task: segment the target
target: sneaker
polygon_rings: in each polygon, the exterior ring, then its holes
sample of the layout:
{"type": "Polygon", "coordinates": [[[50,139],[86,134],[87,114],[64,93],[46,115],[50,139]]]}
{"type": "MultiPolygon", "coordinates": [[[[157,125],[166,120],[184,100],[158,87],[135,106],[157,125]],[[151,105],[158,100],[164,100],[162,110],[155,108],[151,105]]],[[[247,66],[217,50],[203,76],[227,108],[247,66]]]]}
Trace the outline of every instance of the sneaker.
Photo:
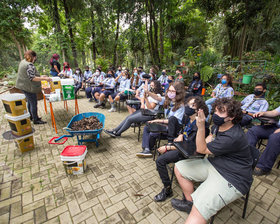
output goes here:
{"type": "Polygon", "coordinates": [[[193,204],[193,202],[186,200],[172,199],[171,202],[172,207],[176,209],[177,210],[181,211],[186,212],[189,214],[191,211],[193,204]]]}
{"type": "Polygon", "coordinates": [[[270,173],[270,170],[268,171],[263,170],[257,167],[256,166],[253,172],[253,175],[258,176],[266,175],[266,174],[270,173]]]}
{"type": "Polygon", "coordinates": [[[102,103],[97,103],[94,107],[94,108],[98,108],[102,106],[102,103]]]}
{"type": "Polygon", "coordinates": [[[165,201],[168,197],[172,197],[173,195],[173,193],[171,188],[170,186],[166,188],[163,188],[161,192],[157,195],[154,197],[154,201],[158,202],[165,201]]]}
{"type": "Polygon", "coordinates": [[[104,132],[114,138],[121,136],[119,135],[117,135],[116,131],[112,130],[108,130],[104,129],[104,132]]]}
{"type": "Polygon", "coordinates": [[[136,156],[145,158],[148,157],[152,157],[153,156],[149,148],[145,148],[142,152],[137,153],[136,156]]]}
{"type": "Polygon", "coordinates": [[[46,124],[48,122],[43,121],[39,119],[35,121],[32,122],[35,124],[46,124]]]}
{"type": "Polygon", "coordinates": [[[116,108],[113,108],[112,106],[112,108],[107,111],[109,112],[116,112],[116,108]]]}
{"type": "Polygon", "coordinates": [[[91,98],[90,97],[89,102],[93,102],[94,100],[95,99],[91,98]]]}
{"type": "Polygon", "coordinates": [[[101,103],[101,109],[105,109],[105,103],[101,103]]]}

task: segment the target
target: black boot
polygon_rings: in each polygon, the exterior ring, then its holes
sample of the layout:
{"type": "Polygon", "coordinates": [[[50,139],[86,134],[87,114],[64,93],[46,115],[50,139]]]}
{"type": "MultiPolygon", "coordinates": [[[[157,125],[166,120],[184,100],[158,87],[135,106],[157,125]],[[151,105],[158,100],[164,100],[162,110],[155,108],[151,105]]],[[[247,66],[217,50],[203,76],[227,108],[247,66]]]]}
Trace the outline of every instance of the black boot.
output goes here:
{"type": "Polygon", "coordinates": [[[181,211],[186,212],[189,214],[192,208],[193,204],[193,202],[186,200],[172,199],[171,202],[172,207],[176,209],[177,210],[181,211]]]}
{"type": "Polygon", "coordinates": [[[159,194],[154,197],[154,201],[158,202],[165,201],[168,197],[172,197],[173,195],[173,194],[172,190],[170,186],[167,187],[162,189],[162,190],[159,194]]]}

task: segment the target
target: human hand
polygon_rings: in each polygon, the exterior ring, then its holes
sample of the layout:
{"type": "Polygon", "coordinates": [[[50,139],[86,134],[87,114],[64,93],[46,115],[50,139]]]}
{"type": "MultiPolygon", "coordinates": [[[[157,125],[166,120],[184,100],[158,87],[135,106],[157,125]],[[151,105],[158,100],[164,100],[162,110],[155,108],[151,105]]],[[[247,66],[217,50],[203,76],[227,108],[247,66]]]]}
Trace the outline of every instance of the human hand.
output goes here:
{"type": "Polygon", "coordinates": [[[182,142],[183,140],[183,134],[180,134],[176,139],[175,137],[174,142],[182,142]]]}
{"type": "Polygon", "coordinates": [[[205,124],[206,118],[203,110],[201,109],[198,110],[198,115],[196,117],[196,124],[199,130],[200,129],[205,128],[205,124]]]}
{"type": "Polygon", "coordinates": [[[43,80],[50,82],[53,80],[49,77],[47,76],[43,78],[45,79],[43,80]]]}
{"type": "Polygon", "coordinates": [[[156,150],[158,151],[158,152],[162,154],[164,154],[167,150],[166,151],[166,146],[162,146],[156,150]]]}
{"type": "Polygon", "coordinates": [[[254,114],[253,115],[254,118],[264,116],[264,112],[258,112],[254,114]]]}
{"type": "Polygon", "coordinates": [[[280,127],[279,129],[277,129],[273,132],[276,133],[280,133],[280,127]]]}

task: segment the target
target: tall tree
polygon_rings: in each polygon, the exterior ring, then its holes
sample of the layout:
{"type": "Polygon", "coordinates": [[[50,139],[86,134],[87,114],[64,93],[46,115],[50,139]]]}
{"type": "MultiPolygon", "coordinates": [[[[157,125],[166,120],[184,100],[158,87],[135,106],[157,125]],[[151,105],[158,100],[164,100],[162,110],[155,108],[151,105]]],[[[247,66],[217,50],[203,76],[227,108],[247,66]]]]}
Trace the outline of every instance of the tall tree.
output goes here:
{"type": "Polygon", "coordinates": [[[69,2],[70,1],[63,0],[63,4],[64,8],[66,21],[69,33],[70,38],[71,46],[74,62],[74,66],[77,67],[78,67],[77,56],[76,46],[75,44],[73,30],[72,26],[71,17],[68,4],[69,2]]]}

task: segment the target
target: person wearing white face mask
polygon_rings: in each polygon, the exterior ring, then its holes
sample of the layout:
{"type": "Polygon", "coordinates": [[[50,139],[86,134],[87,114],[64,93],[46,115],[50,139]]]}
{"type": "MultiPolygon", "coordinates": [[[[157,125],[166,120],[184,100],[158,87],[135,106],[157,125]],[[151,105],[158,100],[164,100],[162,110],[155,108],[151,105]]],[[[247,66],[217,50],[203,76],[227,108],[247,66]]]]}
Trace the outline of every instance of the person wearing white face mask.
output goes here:
{"type": "Polygon", "coordinates": [[[75,85],[75,94],[76,94],[78,90],[82,87],[83,77],[82,72],[80,68],[76,68],[75,72],[73,76],[74,81],[75,85]]]}

